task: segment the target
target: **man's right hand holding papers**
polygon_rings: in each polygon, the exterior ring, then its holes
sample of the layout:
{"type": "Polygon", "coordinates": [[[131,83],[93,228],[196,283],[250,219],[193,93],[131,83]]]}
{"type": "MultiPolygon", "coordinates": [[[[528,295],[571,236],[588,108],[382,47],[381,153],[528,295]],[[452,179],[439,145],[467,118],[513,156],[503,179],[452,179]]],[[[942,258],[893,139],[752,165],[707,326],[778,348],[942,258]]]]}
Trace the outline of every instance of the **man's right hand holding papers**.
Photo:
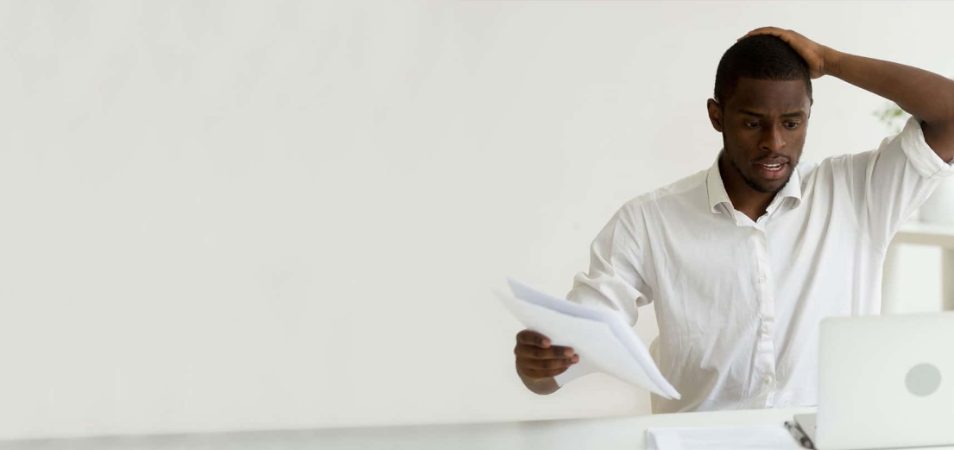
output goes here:
{"type": "Polygon", "coordinates": [[[526,329],[517,333],[514,351],[516,359],[516,370],[524,384],[535,393],[545,395],[556,391],[559,387],[554,377],[563,373],[571,366],[579,362],[579,357],[571,347],[563,346],[552,346],[549,338],[537,332],[526,329]]]}
{"type": "Polygon", "coordinates": [[[522,322],[526,329],[517,334],[515,351],[517,372],[526,386],[535,393],[548,394],[558,390],[560,386],[578,377],[597,371],[609,374],[668,399],[679,398],[679,394],[659,371],[645,346],[627,324],[611,311],[577,304],[549,296],[510,278],[509,283],[513,296],[497,292],[505,306],[522,322]]]}

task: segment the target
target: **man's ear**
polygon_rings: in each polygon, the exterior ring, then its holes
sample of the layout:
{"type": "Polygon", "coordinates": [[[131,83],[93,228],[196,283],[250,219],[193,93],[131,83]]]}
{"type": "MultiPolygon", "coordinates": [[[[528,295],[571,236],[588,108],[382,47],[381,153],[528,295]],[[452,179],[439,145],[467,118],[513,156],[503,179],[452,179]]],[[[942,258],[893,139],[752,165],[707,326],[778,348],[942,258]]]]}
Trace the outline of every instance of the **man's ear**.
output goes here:
{"type": "Polygon", "coordinates": [[[723,123],[722,110],[719,103],[715,100],[711,98],[707,100],[707,109],[709,118],[712,125],[715,130],[721,133],[723,130],[723,123]]]}

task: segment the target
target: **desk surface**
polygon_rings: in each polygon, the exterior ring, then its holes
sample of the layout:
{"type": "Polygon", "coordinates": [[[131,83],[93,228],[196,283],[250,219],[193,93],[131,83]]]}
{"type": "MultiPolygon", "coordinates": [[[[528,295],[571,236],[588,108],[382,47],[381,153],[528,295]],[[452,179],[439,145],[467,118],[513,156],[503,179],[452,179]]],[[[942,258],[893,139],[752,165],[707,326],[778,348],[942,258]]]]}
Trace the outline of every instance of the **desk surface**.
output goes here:
{"type": "Polygon", "coordinates": [[[76,450],[143,450],[188,449],[295,450],[302,449],[343,450],[374,449],[405,450],[453,449],[457,450],[484,449],[502,450],[515,449],[573,449],[637,450],[645,448],[645,429],[654,427],[675,426],[736,425],[782,423],[794,414],[812,411],[804,408],[651,415],[647,416],[470,424],[324,429],[310,430],[114,437],[0,442],[0,448],[43,450],[65,449],[76,450]]]}
{"type": "MultiPolygon", "coordinates": [[[[473,449],[512,450],[565,449],[636,450],[645,449],[645,429],[656,427],[780,424],[797,413],[813,412],[808,408],[799,408],[654,415],[631,417],[467,424],[326,429],[310,430],[140,436],[20,441],[0,441],[0,449],[59,450],[149,450],[184,449],[207,450],[217,449],[256,450],[373,450],[377,449],[400,450],[469,450],[473,449]]],[[[931,447],[931,450],[954,449],[954,447],[931,447]]]]}

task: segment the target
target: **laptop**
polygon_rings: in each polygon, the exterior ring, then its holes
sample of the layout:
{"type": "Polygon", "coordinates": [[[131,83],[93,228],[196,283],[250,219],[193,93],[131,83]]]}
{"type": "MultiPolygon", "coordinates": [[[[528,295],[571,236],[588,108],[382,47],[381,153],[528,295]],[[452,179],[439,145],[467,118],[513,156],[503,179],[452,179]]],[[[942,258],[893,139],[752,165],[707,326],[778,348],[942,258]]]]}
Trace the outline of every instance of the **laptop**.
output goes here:
{"type": "Polygon", "coordinates": [[[954,312],[922,314],[830,318],[822,321],[820,332],[818,414],[796,415],[794,420],[818,450],[832,450],[898,448],[943,445],[954,445],[954,312]]]}

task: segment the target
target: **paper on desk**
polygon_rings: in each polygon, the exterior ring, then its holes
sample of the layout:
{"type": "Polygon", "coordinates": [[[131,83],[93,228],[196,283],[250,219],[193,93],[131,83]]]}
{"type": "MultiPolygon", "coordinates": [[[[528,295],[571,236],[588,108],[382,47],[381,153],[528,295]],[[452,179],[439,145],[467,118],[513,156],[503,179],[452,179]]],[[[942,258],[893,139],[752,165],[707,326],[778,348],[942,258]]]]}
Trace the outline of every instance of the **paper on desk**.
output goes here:
{"type": "Polygon", "coordinates": [[[549,296],[515,280],[507,279],[514,296],[500,294],[505,306],[528,328],[546,335],[554,345],[572,347],[580,357],[580,363],[571,367],[576,375],[595,370],[605,372],[622,380],[641,387],[668,399],[677,399],[681,396],[662,375],[656,366],[644,344],[621,318],[609,311],[581,305],[549,296]]]}
{"type": "Polygon", "coordinates": [[[798,450],[802,449],[781,423],[773,425],[733,426],[685,427],[675,427],[648,429],[646,433],[646,443],[647,450],[798,450]]]}

